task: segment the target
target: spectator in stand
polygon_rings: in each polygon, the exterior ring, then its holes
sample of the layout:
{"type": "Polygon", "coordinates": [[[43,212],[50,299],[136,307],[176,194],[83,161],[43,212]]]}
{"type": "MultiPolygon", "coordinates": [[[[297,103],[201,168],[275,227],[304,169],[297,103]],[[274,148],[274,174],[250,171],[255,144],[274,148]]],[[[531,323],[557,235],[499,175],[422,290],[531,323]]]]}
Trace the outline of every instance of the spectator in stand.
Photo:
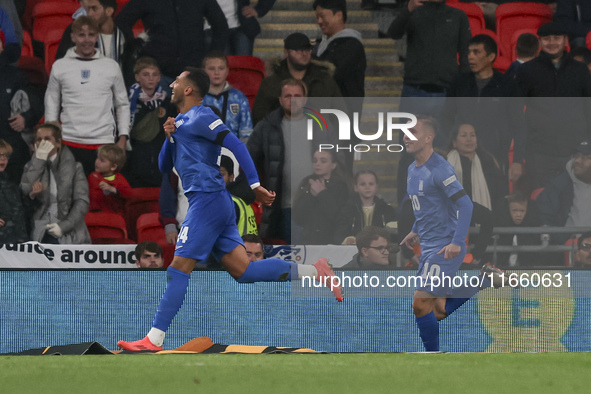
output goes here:
{"type": "MultiPolygon", "coordinates": [[[[540,217],[543,225],[558,227],[591,227],[591,140],[585,140],[578,145],[576,154],[566,165],[566,171],[548,183],[536,200],[540,211],[540,217]]],[[[558,243],[562,243],[568,238],[561,235],[555,235],[551,238],[558,243]]]]}
{"type": "Polygon", "coordinates": [[[372,170],[361,170],[356,173],[354,177],[354,190],[356,193],[352,195],[348,202],[342,209],[337,219],[334,242],[338,244],[355,245],[357,236],[364,227],[371,226],[383,228],[389,223],[396,221],[396,213],[394,209],[383,200],[377,196],[379,183],[377,175],[372,170]]]}
{"type": "Polygon", "coordinates": [[[453,131],[448,153],[447,158],[448,162],[453,166],[458,179],[473,202],[479,203],[491,211],[493,208],[493,203],[506,194],[508,190],[508,184],[495,158],[488,152],[484,149],[479,147],[477,134],[473,126],[469,124],[462,124],[453,131]]]}
{"type": "MultiPolygon", "coordinates": [[[[503,174],[508,174],[511,181],[517,181],[522,173],[522,164],[525,151],[525,132],[524,127],[521,123],[523,110],[514,100],[499,100],[500,97],[512,97],[516,92],[516,87],[514,81],[506,78],[498,71],[493,68],[493,64],[497,56],[497,45],[493,38],[484,34],[478,34],[469,41],[468,60],[471,72],[460,74],[449,93],[453,99],[447,100],[443,116],[447,121],[446,129],[450,130],[450,126],[465,123],[473,125],[478,132],[479,146],[493,155],[497,162],[503,174]],[[512,140],[514,140],[514,161],[509,169],[508,156],[512,140]],[[462,98],[478,97],[478,100],[462,98]]],[[[457,135],[457,130],[451,129],[451,134],[457,135]]]]}
{"type": "MultiPolygon", "coordinates": [[[[468,72],[468,45],[471,35],[468,19],[463,11],[446,5],[444,0],[410,0],[406,7],[402,7],[401,11],[388,30],[388,36],[394,39],[401,39],[406,33],[407,39],[407,54],[405,65],[402,97],[445,97],[447,91],[452,85],[459,71],[468,72]]],[[[438,117],[443,102],[433,101],[426,103],[422,100],[420,104],[423,108],[418,111],[410,107],[407,112],[415,113],[419,112],[438,117]],[[431,108],[426,109],[428,103],[431,108]]],[[[439,143],[444,144],[445,137],[439,143]]],[[[413,107],[412,103],[404,104],[413,107]]]]}
{"type": "Polygon", "coordinates": [[[64,58],[57,61],[53,64],[45,97],[45,118],[46,122],[61,121],[63,130],[63,143],[69,147],[76,160],[81,163],[87,177],[93,171],[98,146],[115,142],[125,151],[129,133],[130,109],[122,74],[118,64],[113,60],[102,56],[95,47],[99,31],[96,22],[89,17],[81,16],[72,23],[72,39],[76,46],[69,49],[64,58]]]}
{"type": "Polygon", "coordinates": [[[265,258],[264,253],[264,244],[260,236],[253,234],[246,234],[242,236],[242,237],[246,251],[250,261],[257,261],[261,260],[265,258]]]}
{"type": "Polygon", "coordinates": [[[510,66],[505,73],[505,77],[509,79],[515,79],[516,77],[517,71],[522,64],[537,57],[540,51],[540,45],[538,37],[531,33],[523,33],[518,37],[516,45],[516,52],[517,58],[510,66]]]}
{"type": "MultiPolygon", "coordinates": [[[[342,97],[338,86],[329,72],[329,66],[315,60],[311,60],[312,46],[308,37],[301,33],[295,32],[286,37],[284,41],[284,59],[273,65],[273,74],[263,79],[256,96],[252,111],[253,121],[255,125],[267,115],[280,106],[278,98],[281,94],[281,82],[291,78],[304,81],[307,87],[307,97],[342,97]]],[[[328,108],[335,108],[330,105],[337,104],[339,109],[344,105],[340,100],[334,103],[326,103],[328,108]]]]}
{"type": "Polygon", "coordinates": [[[5,171],[10,158],[13,152],[12,147],[5,141],[0,138],[0,244],[16,243],[20,243],[29,241],[29,235],[27,229],[27,218],[22,196],[18,183],[13,182],[7,175],[5,171]]]}
{"type": "Polygon", "coordinates": [[[281,107],[273,111],[255,126],[253,133],[248,141],[247,146],[259,174],[262,174],[261,184],[270,190],[275,191],[277,196],[271,207],[264,206],[259,231],[263,238],[279,239],[291,244],[291,223],[292,189],[295,194],[299,181],[313,170],[310,160],[299,160],[307,151],[311,156],[320,143],[334,142],[327,138],[332,138],[314,127],[313,141],[306,140],[306,120],[303,114],[303,108],[306,102],[307,92],[307,87],[304,81],[292,78],[281,81],[279,100],[281,107]]]}
{"type": "Polygon", "coordinates": [[[7,44],[14,43],[18,44],[19,48],[22,47],[23,41],[23,32],[21,23],[13,0],[0,0],[0,29],[4,31],[6,35],[6,40],[7,44]]]}
{"type": "MultiPolygon", "coordinates": [[[[529,200],[522,192],[515,192],[499,200],[494,212],[494,227],[513,227],[517,228],[526,227],[537,227],[541,226],[538,209],[535,201],[529,200]]],[[[540,256],[536,253],[499,253],[498,260],[500,265],[512,267],[523,266],[531,266],[540,264],[540,256]]],[[[496,245],[503,246],[534,245],[540,245],[540,234],[501,234],[496,245]]]]}
{"type": "Polygon", "coordinates": [[[2,30],[0,30],[0,137],[10,145],[13,153],[9,164],[5,172],[13,183],[19,184],[23,171],[24,166],[30,157],[30,150],[23,138],[22,132],[35,126],[43,114],[43,106],[39,97],[30,90],[24,76],[18,68],[12,64],[18,59],[17,53],[21,54],[17,43],[7,44],[2,30]]]}
{"type": "Polygon", "coordinates": [[[142,57],[135,62],[134,71],[136,83],[129,87],[128,95],[130,103],[131,118],[130,127],[130,141],[132,150],[128,154],[128,165],[122,170],[132,187],[160,187],[162,180],[162,175],[158,167],[158,155],[165,138],[163,124],[168,117],[174,117],[177,112],[171,102],[171,95],[169,87],[162,83],[160,69],[155,59],[148,57],[142,57]]]}
{"type": "Polygon", "coordinates": [[[97,153],[97,158],[95,162],[95,172],[91,173],[88,178],[90,202],[90,211],[97,212],[109,212],[123,214],[124,212],[125,200],[131,197],[132,191],[131,187],[125,177],[118,172],[122,169],[125,163],[125,153],[121,148],[114,144],[107,144],[98,148],[97,153]]]}
{"type": "Polygon", "coordinates": [[[357,247],[358,253],[354,255],[351,261],[339,269],[344,270],[388,270],[396,268],[391,262],[391,258],[399,249],[397,245],[392,245],[389,240],[390,238],[389,234],[385,229],[372,226],[365,226],[357,236],[357,247]]]}
{"type": "Polygon", "coordinates": [[[554,21],[559,24],[569,37],[571,48],[582,47],[586,47],[586,36],[591,30],[591,4],[589,1],[581,0],[556,0],[557,5],[556,12],[554,16],[554,21]]]}
{"type": "Polygon", "coordinates": [[[89,193],[88,184],[81,164],[76,162],[74,157],[67,146],[62,144],[61,129],[54,124],[45,123],[36,127],[35,142],[35,151],[30,161],[26,164],[20,185],[22,193],[36,203],[36,208],[33,214],[31,240],[43,243],[58,244],[87,244],[92,243],[84,219],[89,207],[89,193]]]}
{"type": "Polygon", "coordinates": [[[573,59],[583,63],[589,68],[589,69],[591,73],[591,51],[589,48],[583,47],[578,47],[573,49],[570,53],[573,59]]]}
{"type": "MultiPolygon", "coordinates": [[[[87,16],[96,21],[99,29],[98,39],[96,45],[97,50],[105,57],[115,60],[120,66],[124,75],[129,77],[125,80],[131,80],[131,70],[123,69],[130,61],[126,58],[132,53],[133,39],[133,35],[129,36],[124,35],[123,31],[115,24],[114,15],[117,10],[117,0],[84,0],[84,8],[87,12],[87,16]]],[[[75,45],[72,39],[72,26],[71,24],[65,29],[57,51],[56,56],[56,60],[64,57],[69,49],[75,45]]]]}
{"type": "MultiPolygon", "coordinates": [[[[252,56],[253,52],[253,46],[255,37],[261,32],[261,28],[258,19],[267,14],[272,8],[276,0],[259,0],[254,7],[250,5],[250,0],[242,0],[238,1],[230,0],[216,0],[225,16],[229,29],[228,45],[225,51],[227,55],[232,56],[236,55],[243,56],[252,56]]],[[[211,28],[206,24],[206,41],[211,44],[212,36],[211,28]]]]}
{"type": "Polygon", "coordinates": [[[538,57],[522,65],[518,70],[516,80],[523,97],[528,97],[525,102],[527,127],[526,170],[533,189],[540,188],[562,172],[566,164],[570,159],[574,146],[590,136],[591,122],[586,116],[591,112],[591,102],[588,98],[581,101],[580,97],[591,97],[591,74],[585,65],[572,59],[565,50],[568,40],[566,33],[558,24],[551,22],[541,26],[538,31],[542,51],[538,57]]]}
{"type": "Polygon", "coordinates": [[[210,50],[225,50],[228,37],[228,25],[225,17],[216,0],[204,0],[200,1],[188,0],[130,0],[123,8],[116,18],[116,23],[126,35],[133,36],[132,29],[138,20],[142,21],[147,37],[143,47],[138,49],[140,56],[149,56],[155,58],[159,65],[166,84],[170,82],[188,66],[202,65],[203,56],[209,51],[206,47],[204,36],[204,17],[212,28],[213,38],[210,50]]]}
{"type": "Polygon", "coordinates": [[[312,174],[306,177],[301,181],[293,202],[293,221],[302,227],[302,233],[301,240],[293,240],[294,244],[319,245],[333,244],[335,236],[335,228],[338,216],[346,202],[349,195],[349,189],[345,175],[334,151],[324,151],[315,151],[312,160],[314,169],[312,174]]]}
{"type": "MultiPolygon", "coordinates": [[[[233,195],[231,196],[235,206],[236,222],[240,236],[243,236],[247,234],[251,234],[258,235],[258,229],[253,209],[240,197],[233,195]]],[[[234,182],[234,161],[229,156],[221,154],[220,163],[220,172],[223,178],[227,188],[229,188],[234,182]]],[[[251,195],[253,201],[255,195],[251,195]]]]}
{"type": "Polygon", "coordinates": [[[587,232],[578,237],[577,247],[575,267],[582,268],[591,269],[591,232],[587,232]]]}
{"type": "Polygon", "coordinates": [[[135,251],[135,263],[138,268],[157,269],[163,268],[164,263],[162,257],[163,251],[160,245],[153,241],[143,241],[136,246],[135,251]]]}
{"type": "Polygon", "coordinates": [[[203,104],[213,106],[219,110],[221,115],[220,117],[230,130],[245,143],[253,130],[252,120],[248,98],[240,91],[233,88],[226,80],[229,72],[228,61],[223,52],[219,51],[213,51],[205,56],[203,63],[203,67],[210,79],[210,86],[209,91],[203,99],[203,104]]]}
{"type": "Polygon", "coordinates": [[[334,79],[340,90],[343,97],[365,97],[365,89],[366,56],[362,40],[361,33],[356,30],[346,27],[347,14],[346,0],[315,0],[312,7],[315,11],[317,21],[322,33],[321,39],[317,40],[312,52],[312,58],[323,61],[328,61],[335,65],[334,79]]]}

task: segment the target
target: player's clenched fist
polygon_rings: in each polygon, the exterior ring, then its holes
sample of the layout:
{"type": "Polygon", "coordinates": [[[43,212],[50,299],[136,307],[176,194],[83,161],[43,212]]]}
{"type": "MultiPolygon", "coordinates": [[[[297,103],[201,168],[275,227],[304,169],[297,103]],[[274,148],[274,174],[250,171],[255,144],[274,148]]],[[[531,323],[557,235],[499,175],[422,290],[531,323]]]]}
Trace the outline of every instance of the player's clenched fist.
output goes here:
{"type": "Polygon", "coordinates": [[[175,122],[175,118],[171,117],[168,117],[163,126],[165,132],[168,139],[170,140],[171,138],[171,134],[175,132],[176,130],[175,122]]]}
{"type": "Polygon", "coordinates": [[[256,200],[257,201],[265,205],[269,206],[273,203],[274,199],[275,201],[276,193],[272,191],[268,191],[268,190],[261,186],[259,186],[254,189],[256,200]]]}

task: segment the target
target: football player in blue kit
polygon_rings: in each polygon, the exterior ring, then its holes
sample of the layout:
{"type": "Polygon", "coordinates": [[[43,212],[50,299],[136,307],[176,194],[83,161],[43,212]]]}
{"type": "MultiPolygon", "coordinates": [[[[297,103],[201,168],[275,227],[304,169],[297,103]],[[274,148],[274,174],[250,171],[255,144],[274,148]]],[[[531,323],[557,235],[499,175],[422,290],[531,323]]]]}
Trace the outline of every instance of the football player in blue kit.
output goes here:
{"type": "MultiPolygon", "coordinates": [[[[440,155],[433,151],[433,142],[437,129],[436,121],[431,117],[417,115],[417,125],[408,129],[417,140],[413,140],[406,134],[403,139],[407,152],[413,155],[416,160],[408,167],[407,193],[411,201],[415,217],[415,222],[410,233],[400,243],[411,248],[420,241],[421,253],[418,274],[424,281],[418,281],[413,298],[413,308],[421,339],[427,351],[439,351],[439,332],[438,321],[444,319],[479,291],[481,287],[468,284],[452,289],[450,281],[443,278],[453,278],[461,265],[466,253],[466,238],[470,224],[473,206],[471,200],[456,177],[453,167],[440,155]]],[[[499,269],[487,266],[487,272],[497,276],[503,273],[499,269]]],[[[483,288],[491,284],[488,276],[482,280],[483,288]]],[[[496,286],[497,280],[493,277],[496,286]]]]}
{"type": "Polygon", "coordinates": [[[174,165],[179,174],[189,202],[189,209],[178,236],[174,258],[167,272],[168,280],[165,291],[159,304],[151,329],[143,339],[134,342],[118,341],[117,345],[124,350],[138,351],[145,350],[161,350],[166,332],[183,302],[188,285],[190,274],[198,261],[205,260],[210,253],[221,262],[231,276],[241,283],[250,283],[260,281],[287,281],[311,276],[329,286],[338,300],[342,301],[342,294],[332,270],[324,257],[312,265],[295,264],[279,259],[267,259],[250,262],[236,226],[235,211],[231,197],[227,191],[217,163],[223,146],[232,151],[241,166],[258,201],[271,206],[276,193],[268,191],[260,185],[255,166],[245,146],[224,124],[210,108],[202,106],[202,99],[209,89],[209,77],[202,69],[188,68],[170,85],[172,90],[171,102],[178,106],[180,112],[176,119],[170,118],[165,122],[164,128],[167,136],[159,156],[159,168],[164,173],[169,173],[174,165]]]}

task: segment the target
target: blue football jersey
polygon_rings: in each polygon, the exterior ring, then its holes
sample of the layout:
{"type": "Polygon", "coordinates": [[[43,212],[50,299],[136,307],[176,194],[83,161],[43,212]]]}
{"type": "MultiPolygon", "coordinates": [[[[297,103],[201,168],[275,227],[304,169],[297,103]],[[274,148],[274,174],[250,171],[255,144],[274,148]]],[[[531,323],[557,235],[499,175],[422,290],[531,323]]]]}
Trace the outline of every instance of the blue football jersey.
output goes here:
{"type": "Polygon", "coordinates": [[[412,203],[415,219],[414,231],[419,235],[421,248],[424,251],[436,248],[440,249],[451,242],[456,229],[458,213],[454,206],[455,199],[465,194],[463,187],[457,179],[453,166],[437,153],[433,153],[425,164],[417,167],[415,161],[408,167],[407,192],[412,203]]]}
{"type": "Polygon", "coordinates": [[[223,191],[226,187],[218,164],[218,158],[221,153],[221,140],[217,140],[220,132],[228,131],[227,127],[221,120],[210,108],[202,106],[194,106],[184,114],[180,114],[175,118],[176,124],[176,131],[173,135],[174,142],[171,146],[174,165],[182,181],[185,193],[194,191],[207,192],[223,191]]]}

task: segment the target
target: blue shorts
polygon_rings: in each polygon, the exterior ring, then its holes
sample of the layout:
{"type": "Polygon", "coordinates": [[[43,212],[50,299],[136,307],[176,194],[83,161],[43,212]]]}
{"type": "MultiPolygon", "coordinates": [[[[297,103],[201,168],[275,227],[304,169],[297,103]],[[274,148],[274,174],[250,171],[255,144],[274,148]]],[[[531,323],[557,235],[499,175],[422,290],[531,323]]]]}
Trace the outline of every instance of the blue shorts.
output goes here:
{"type": "Polygon", "coordinates": [[[186,217],[182,224],[177,241],[174,255],[202,261],[206,260],[210,252],[219,262],[224,255],[243,243],[237,228],[234,204],[228,191],[224,190],[216,192],[191,192],[187,194],[189,205],[186,217]]]}
{"type": "Polygon", "coordinates": [[[445,260],[443,253],[439,255],[437,254],[444,246],[440,248],[430,249],[422,252],[420,259],[419,267],[417,273],[423,280],[417,282],[416,290],[426,291],[439,297],[446,297],[450,295],[452,288],[451,282],[456,274],[462,263],[466,254],[466,247],[463,245],[459,255],[453,259],[445,260]]]}

